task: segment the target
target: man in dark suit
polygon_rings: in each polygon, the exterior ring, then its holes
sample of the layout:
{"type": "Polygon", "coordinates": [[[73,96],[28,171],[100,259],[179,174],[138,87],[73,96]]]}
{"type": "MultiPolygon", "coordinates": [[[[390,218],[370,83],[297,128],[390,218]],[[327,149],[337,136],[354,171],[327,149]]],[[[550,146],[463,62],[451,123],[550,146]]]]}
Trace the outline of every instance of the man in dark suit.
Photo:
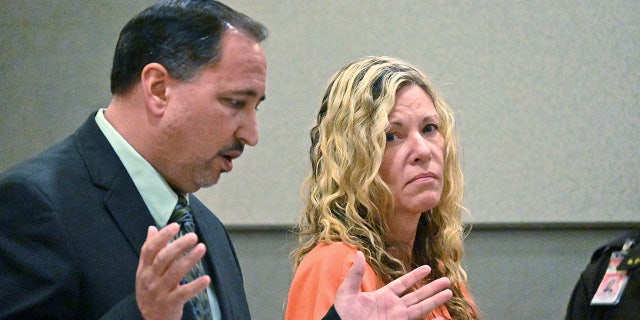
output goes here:
{"type": "MultiPolygon", "coordinates": [[[[164,1],[148,8],[132,19],[122,30],[115,50],[111,80],[112,101],[107,108],[98,110],[72,135],[43,153],[4,172],[0,179],[0,318],[119,319],[174,319],[200,317],[192,305],[195,297],[205,293],[208,319],[250,319],[240,268],[233,246],[223,225],[192,193],[217,182],[221,173],[232,170],[234,158],[241,156],[244,146],[258,143],[256,108],[265,97],[266,59],[260,44],[267,36],[266,28],[256,21],[216,1],[164,1]],[[178,199],[188,198],[188,206],[196,231],[178,237],[181,227],[171,219],[178,199]],[[182,281],[200,260],[204,274],[191,281],[182,281]]],[[[381,314],[392,308],[413,308],[413,315],[445,302],[447,294],[429,298],[444,289],[425,286],[429,290],[403,296],[404,290],[426,275],[423,270],[390,287],[365,295],[359,294],[358,273],[336,303],[339,314],[345,315],[345,309],[357,301],[381,314]],[[375,296],[390,302],[383,306],[370,299],[375,296]]],[[[333,311],[327,318],[340,318],[333,311]]]]}
{"type": "Polygon", "coordinates": [[[250,319],[238,261],[226,231],[218,219],[193,196],[188,197],[197,232],[169,243],[180,227],[168,222],[179,197],[216,183],[221,173],[232,170],[232,160],[241,155],[244,146],[257,144],[256,108],[265,95],[266,59],[259,44],[268,34],[263,25],[219,3],[211,1],[173,1],[152,6],[135,17],[123,28],[116,47],[111,75],[113,99],[108,107],[97,111],[70,137],[41,154],[3,173],[0,188],[0,276],[2,280],[0,318],[132,318],[167,319],[190,313],[190,298],[207,288],[214,319],[250,319]],[[184,285],[179,282],[201,257],[208,275],[184,285]]]}

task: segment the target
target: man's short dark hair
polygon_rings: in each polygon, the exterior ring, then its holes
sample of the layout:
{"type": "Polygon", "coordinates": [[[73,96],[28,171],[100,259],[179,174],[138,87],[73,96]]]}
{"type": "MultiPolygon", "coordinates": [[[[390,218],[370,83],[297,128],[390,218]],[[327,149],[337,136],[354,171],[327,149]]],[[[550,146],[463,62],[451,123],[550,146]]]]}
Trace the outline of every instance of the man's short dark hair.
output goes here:
{"type": "Polygon", "coordinates": [[[205,0],[168,0],[156,4],[146,9],[130,20],[121,31],[115,50],[111,75],[111,92],[115,95],[127,94],[134,85],[139,82],[142,69],[148,64],[155,62],[164,66],[172,77],[181,80],[188,80],[204,67],[214,65],[220,58],[222,36],[227,29],[232,27],[260,42],[267,38],[268,32],[264,25],[241,13],[217,1],[205,0]]]}

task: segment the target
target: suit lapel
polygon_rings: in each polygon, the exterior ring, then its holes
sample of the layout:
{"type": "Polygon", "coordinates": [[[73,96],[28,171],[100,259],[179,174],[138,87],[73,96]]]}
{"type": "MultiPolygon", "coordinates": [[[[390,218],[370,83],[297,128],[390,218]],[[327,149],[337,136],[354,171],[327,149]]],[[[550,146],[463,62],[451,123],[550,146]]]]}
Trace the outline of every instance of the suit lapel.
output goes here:
{"type": "MultiPolygon", "coordinates": [[[[85,163],[93,184],[105,191],[104,202],[105,207],[127,240],[132,250],[139,256],[141,248],[146,238],[147,227],[156,224],[138,191],[119,158],[95,122],[95,112],[88,119],[76,132],[74,138],[74,143],[85,163]]],[[[233,248],[227,233],[222,224],[201,202],[191,195],[190,200],[199,236],[207,246],[207,263],[210,268],[210,273],[221,311],[222,319],[246,319],[250,318],[239,265],[233,248]]],[[[184,319],[191,318],[188,303],[183,314],[184,319]]]]}
{"type": "Polygon", "coordinates": [[[207,248],[207,253],[206,258],[210,267],[210,274],[219,304],[221,309],[222,319],[232,319],[249,317],[243,285],[242,277],[235,252],[227,233],[222,224],[200,201],[193,196],[190,196],[190,202],[197,228],[198,234],[202,242],[206,244],[207,248]]]}
{"type": "Polygon", "coordinates": [[[139,257],[141,248],[146,238],[148,226],[156,225],[147,207],[135,187],[131,188],[133,183],[127,174],[118,176],[104,199],[104,203],[114,220],[118,225],[121,231],[128,241],[134,251],[139,257]]]}
{"type": "Polygon", "coordinates": [[[149,211],[119,158],[95,122],[95,112],[88,119],[77,131],[74,138],[74,142],[87,167],[93,183],[97,186],[105,190],[104,205],[116,223],[134,251],[139,257],[141,248],[145,240],[148,226],[155,224],[149,211]]]}

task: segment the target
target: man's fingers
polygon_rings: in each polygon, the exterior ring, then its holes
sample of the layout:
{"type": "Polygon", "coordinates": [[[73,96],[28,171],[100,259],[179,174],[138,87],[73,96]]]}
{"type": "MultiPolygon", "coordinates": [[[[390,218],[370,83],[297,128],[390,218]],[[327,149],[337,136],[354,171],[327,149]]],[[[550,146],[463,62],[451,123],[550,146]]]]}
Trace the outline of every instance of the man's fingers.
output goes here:
{"type": "Polygon", "coordinates": [[[154,238],[157,234],[158,233],[158,229],[154,226],[150,226],[149,225],[146,239],[141,249],[141,253],[140,257],[139,268],[140,268],[144,265],[150,265],[154,259],[154,255],[150,251],[149,244],[150,240],[154,238]]]}
{"type": "Polygon", "coordinates": [[[179,226],[176,222],[168,225],[159,231],[157,229],[155,226],[149,226],[148,231],[147,237],[141,249],[141,253],[140,260],[141,266],[151,265],[155,259],[159,251],[163,249],[172,238],[179,232],[179,226]]]}
{"type": "Polygon", "coordinates": [[[209,284],[211,280],[209,276],[205,275],[198,278],[188,283],[179,286],[173,293],[179,301],[180,301],[184,304],[200,292],[204,291],[209,284]]]}
{"type": "Polygon", "coordinates": [[[176,260],[180,259],[181,257],[195,246],[198,240],[196,233],[189,233],[182,236],[176,240],[166,245],[163,249],[159,251],[155,258],[153,262],[155,272],[159,274],[163,274],[171,265],[176,260]]]}
{"type": "Polygon", "coordinates": [[[179,231],[179,226],[176,224],[170,224],[158,232],[154,226],[149,228],[148,236],[142,249],[138,271],[147,284],[153,286],[154,278],[158,280],[156,284],[168,290],[177,287],[187,273],[206,253],[206,247],[203,243],[197,244],[198,238],[195,233],[187,233],[171,243],[170,241],[179,231]]]}
{"type": "Polygon", "coordinates": [[[186,254],[182,255],[184,251],[180,251],[178,257],[172,261],[172,263],[168,265],[165,274],[165,281],[168,283],[178,283],[186,275],[188,271],[192,269],[201,258],[205,255],[206,251],[206,247],[203,243],[199,243],[194,247],[186,254]]]}
{"type": "Polygon", "coordinates": [[[356,294],[360,292],[360,287],[363,279],[365,267],[365,261],[363,253],[357,250],[354,262],[345,279],[339,288],[338,292],[344,295],[349,294],[356,294]]]}
{"type": "Polygon", "coordinates": [[[417,268],[397,279],[393,281],[386,285],[387,288],[395,294],[399,296],[409,288],[411,287],[428,275],[431,271],[431,267],[424,265],[417,268]]]}
{"type": "Polygon", "coordinates": [[[189,233],[180,237],[174,241],[171,241],[179,231],[179,224],[173,223],[166,226],[159,232],[156,227],[149,227],[147,237],[142,247],[138,269],[136,273],[136,299],[141,312],[157,312],[158,306],[178,306],[181,311],[183,304],[199,293],[204,291],[211,281],[210,277],[206,275],[198,278],[183,285],[179,285],[181,281],[187,274],[206,253],[206,247],[203,243],[197,244],[198,238],[195,233],[189,233]]]}

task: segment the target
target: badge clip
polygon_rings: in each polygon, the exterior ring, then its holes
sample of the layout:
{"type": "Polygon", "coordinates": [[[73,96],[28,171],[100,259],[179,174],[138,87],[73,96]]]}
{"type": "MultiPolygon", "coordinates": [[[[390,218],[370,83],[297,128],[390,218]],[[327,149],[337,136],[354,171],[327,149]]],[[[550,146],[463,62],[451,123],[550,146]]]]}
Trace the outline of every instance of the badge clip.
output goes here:
{"type": "Polygon", "coordinates": [[[607,269],[601,282],[591,302],[591,305],[616,305],[619,303],[628,280],[627,270],[619,270],[618,267],[625,258],[629,250],[633,246],[634,241],[630,239],[627,239],[624,244],[622,250],[612,252],[607,269]]]}

